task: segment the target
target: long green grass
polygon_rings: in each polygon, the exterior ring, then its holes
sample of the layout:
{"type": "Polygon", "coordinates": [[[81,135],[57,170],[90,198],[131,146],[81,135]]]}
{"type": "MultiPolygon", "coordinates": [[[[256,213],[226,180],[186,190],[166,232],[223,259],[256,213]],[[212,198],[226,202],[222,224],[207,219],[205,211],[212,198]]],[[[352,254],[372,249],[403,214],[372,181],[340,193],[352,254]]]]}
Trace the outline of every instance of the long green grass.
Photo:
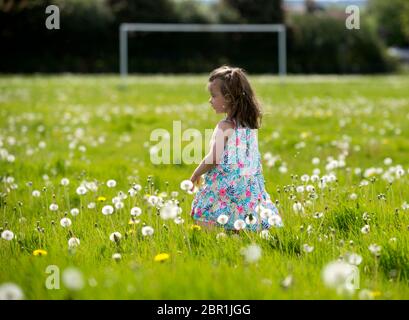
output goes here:
{"type": "Polygon", "coordinates": [[[208,106],[207,76],[136,76],[123,81],[113,76],[4,76],[0,77],[0,165],[1,187],[0,228],[14,232],[11,242],[0,238],[0,285],[11,282],[20,287],[26,299],[355,299],[363,298],[386,299],[409,299],[409,210],[405,204],[409,199],[409,77],[405,76],[328,76],[288,77],[283,84],[278,78],[269,76],[249,76],[263,107],[263,125],[259,132],[259,142],[267,191],[277,203],[285,225],[282,229],[270,229],[270,239],[262,239],[258,233],[243,232],[215,238],[223,229],[207,230],[194,228],[189,213],[193,196],[180,189],[180,183],[191,176],[195,164],[151,164],[150,149],[155,143],[149,138],[154,129],[163,128],[173,134],[173,121],[181,121],[182,131],[191,128],[199,130],[205,146],[204,129],[213,129],[221,118],[208,106]],[[346,260],[352,252],[363,257],[359,269],[359,288],[348,294],[342,294],[324,284],[322,273],[327,263],[341,259],[346,260]],[[183,225],[159,218],[156,208],[148,204],[146,195],[158,195],[165,200],[171,198],[172,190],[182,209],[183,225]],[[121,192],[127,196],[123,207],[107,217],[100,210],[121,192]],[[83,282],[79,291],[65,283],[63,273],[70,267],[76,268],[83,282]],[[241,249],[255,243],[262,249],[261,259],[254,263],[245,262],[241,249]],[[302,182],[302,175],[312,176],[314,169],[319,177],[332,174],[335,179],[322,188],[319,182],[302,182]],[[94,182],[98,189],[80,196],[75,191],[82,181],[94,182]],[[130,210],[134,205],[143,209],[138,224],[129,224],[130,210]],[[145,224],[154,227],[153,236],[143,236],[141,230],[145,224]],[[80,245],[70,250],[67,241],[73,237],[80,239],[80,245]],[[134,183],[143,188],[133,197],[127,193],[134,183]],[[316,192],[297,192],[296,187],[312,185],[316,192]],[[72,226],[65,228],[59,224],[64,215],[72,220],[72,226]],[[158,253],[168,253],[170,258],[162,262],[153,261],[158,253]],[[118,243],[109,239],[112,232],[121,232],[122,238],[118,243]],[[382,246],[378,256],[374,255],[368,248],[372,244],[382,246]],[[293,205],[297,202],[302,204],[305,212],[294,212],[293,205]],[[51,275],[53,282],[60,289],[46,289],[51,275]],[[33,250],[44,249],[48,255],[34,256],[33,250]],[[48,266],[57,266],[59,274],[46,272],[48,266]],[[113,178],[118,184],[110,189],[105,182],[113,178]],[[70,214],[71,208],[79,208],[80,213],[77,217],[70,214]],[[68,187],[60,184],[62,177],[70,180],[68,187]],[[117,261],[112,258],[113,253],[120,253],[122,258],[117,261]],[[52,203],[58,204],[58,211],[49,210],[52,203]],[[370,225],[368,234],[360,230],[366,225],[370,225]],[[32,195],[34,190],[41,192],[39,198],[32,195]],[[313,164],[313,158],[318,158],[321,162],[313,164]]]}

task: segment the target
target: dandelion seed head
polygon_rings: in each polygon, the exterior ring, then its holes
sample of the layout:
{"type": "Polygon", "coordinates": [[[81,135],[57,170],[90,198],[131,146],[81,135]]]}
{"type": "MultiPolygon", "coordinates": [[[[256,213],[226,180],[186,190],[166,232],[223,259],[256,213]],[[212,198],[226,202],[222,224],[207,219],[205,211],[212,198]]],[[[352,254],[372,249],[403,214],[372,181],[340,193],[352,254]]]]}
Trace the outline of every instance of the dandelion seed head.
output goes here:
{"type": "Polygon", "coordinates": [[[241,230],[245,228],[246,226],[246,224],[244,220],[240,219],[239,219],[235,221],[234,224],[234,228],[237,230],[241,230]]]}
{"type": "Polygon", "coordinates": [[[251,245],[241,249],[241,253],[244,257],[245,261],[248,263],[252,263],[256,262],[260,259],[262,255],[262,252],[261,247],[255,244],[251,244],[251,245]]]}
{"type": "Polygon", "coordinates": [[[188,180],[183,180],[180,185],[181,190],[186,191],[188,191],[192,189],[193,188],[193,184],[192,181],[188,180]]]}
{"type": "Polygon", "coordinates": [[[150,226],[144,226],[141,231],[143,236],[152,236],[154,232],[154,229],[150,226]]]}
{"type": "Polygon", "coordinates": [[[62,218],[60,221],[60,225],[63,227],[67,227],[71,226],[72,223],[70,219],[65,217],[66,218],[62,218]]]}
{"type": "Polygon", "coordinates": [[[133,216],[137,217],[141,215],[142,213],[142,212],[141,208],[137,207],[133,207],[131,210],[130,214],[133,216]]]}
{"type": "Polygon", "coordinates": [[[22,290],[17,284],[9,282],[0,285],[0,300],[23,300],[24,298],[24,294],[22,290]]]}
{"type": "Polygon", "coordinates": [[[68,267],[70,268],[65,269],[62,274],[62,280],[66,288],[70,290],[77,291],[83,289],[84,285],[83,275],[79,269],[72,267],[68,267]]]}
{"type": "Polygon", "coordinates": [[[121,233],[117,232],[114,232],[110,234],[109,239],[113,242],[119,242],[122,237],[121,233]]]}
{"type": "Polygon", "coordinates": [[[111,179],[107,181],[106,185],[110,188],[114,188],[117,184],[115,180],[111,179]]]}
{"type": "Polygon", "coordinates": [[[81,211],[77,208],[72,208],[70,211],[71,215],[73,216],[77,216],[80,212],[81,211]]]}
{"type": "Polygon", "coordinates": [[[105,215],[110,215],[114,212],[114,208],[110,205],[107,205],[103,207],[102,210],[102,214],[105,215]]]}
{"type": "Polygon", "coordinates": [[[12,231],[8,230],[4,230],[1,234],[1,238],[5,240],[10,241],[14,238],[14,233],[12,231]]]}
{"type": "Polygon", "coordinates": [[[69,239],[68,242],[68,247],[70,248],[74,248],[80,245],[80,240],[78,238],[74,237],[73,237],[69,239]]]}

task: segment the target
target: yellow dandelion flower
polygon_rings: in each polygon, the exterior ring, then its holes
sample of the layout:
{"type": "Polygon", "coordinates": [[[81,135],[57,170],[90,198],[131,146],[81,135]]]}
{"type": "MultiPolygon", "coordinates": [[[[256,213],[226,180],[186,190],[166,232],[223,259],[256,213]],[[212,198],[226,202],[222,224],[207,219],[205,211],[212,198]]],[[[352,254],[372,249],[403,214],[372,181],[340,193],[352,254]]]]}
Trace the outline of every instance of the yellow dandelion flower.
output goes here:
{"type": "Polygon", "coordinates": [[[33,255],[36,256],[43,256],[47,255],[47,251],[42,249],[37,249],[33,251],[33,255]]]}
{"type": "Polygon", "coordinates": [[[98,202],[102,202],[106,201],[106,197],[102,196],[99,196],[97,199],[98,202]]]}
{"type": "Polygon", "coordinates": [[[169,259],[170,257],[170,255],[166,253],[161,253],[159,254],[154,257],[154,261],[157,262],[163,262],[169,259]]]}
{"type": "Polygon", "coordinates": [[[305,139],[309,137],[310,135],[310,133],[308,132],[302,132],[300,136],[302,139],[305,139]]]}
{"type": "Polygon", "coordinates": [[[192,225],[191,228],[193,230],[200,231],[201,229],[202,228],[198,225],[192,225]]]}
{"type": "Polygon", "coordinates": [[[375,297],[373,298],[380,296],[381,296],[381,292],[379,291],[372,291],[371,293],[372,297],[375,297]]]}

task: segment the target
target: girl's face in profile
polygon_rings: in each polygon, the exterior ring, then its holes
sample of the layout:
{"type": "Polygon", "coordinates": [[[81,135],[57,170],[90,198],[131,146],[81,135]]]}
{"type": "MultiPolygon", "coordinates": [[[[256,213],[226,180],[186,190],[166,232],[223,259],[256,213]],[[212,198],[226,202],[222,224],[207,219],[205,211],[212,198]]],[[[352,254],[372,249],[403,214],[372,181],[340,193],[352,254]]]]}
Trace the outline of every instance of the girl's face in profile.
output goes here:
{"type": "Polygon", "coordinates": [[[209,102],[216,113],[223,113],[227,112],[228,108],[228,105],[223,95],[222,95],[220,87],[221,87],[220,79],[216,79],[214,80],[208,84],[208,89],[210,93],[211,97],[210,96],[209,102]]]}

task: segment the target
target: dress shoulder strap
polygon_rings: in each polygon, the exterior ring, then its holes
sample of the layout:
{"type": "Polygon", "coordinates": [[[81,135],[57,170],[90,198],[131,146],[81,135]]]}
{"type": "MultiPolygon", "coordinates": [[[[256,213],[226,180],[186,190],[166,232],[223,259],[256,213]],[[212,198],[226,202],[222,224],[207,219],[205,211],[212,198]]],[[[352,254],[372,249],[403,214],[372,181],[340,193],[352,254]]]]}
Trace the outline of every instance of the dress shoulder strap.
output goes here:
{"type": "Polygon", "coordinates": [[[234,124],[234,128],[238,127],[237,126],[237,124],[235,120],[236,119],[229,119],[225,118],[224,121],[230,122],[234,124]]]}

